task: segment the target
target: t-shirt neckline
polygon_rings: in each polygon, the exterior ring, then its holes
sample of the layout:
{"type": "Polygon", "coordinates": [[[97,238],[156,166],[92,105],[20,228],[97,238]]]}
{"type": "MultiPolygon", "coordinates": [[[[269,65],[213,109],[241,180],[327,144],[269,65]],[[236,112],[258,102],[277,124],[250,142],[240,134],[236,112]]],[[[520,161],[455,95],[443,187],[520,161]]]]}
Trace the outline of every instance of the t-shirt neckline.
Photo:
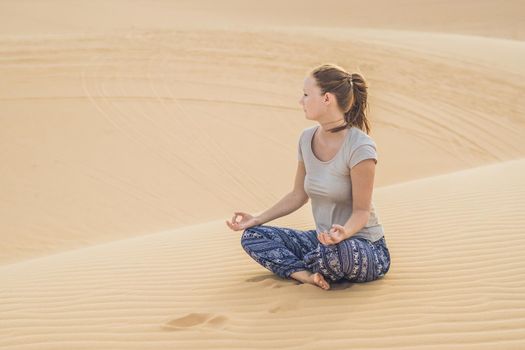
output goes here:
{"type": "Polygon", "coordinates": [[[315,154],[313,150],[313,146],[312,145],[314,136],[316,131],[319,129],[320,125],[317,125],[316,127],[311,134],[309,144],[310,151],[312,155],[313,158],[318,162],[324,164],[328,164],[332,162],[337,158],[338,158],[347,141],[349,137],[349,133],[351,132],[351,128],[352,127],[348,128],[347,134],[340,147],[336,153],[331,159],[327,161],[323,161],[318,158],[315,154]]]}

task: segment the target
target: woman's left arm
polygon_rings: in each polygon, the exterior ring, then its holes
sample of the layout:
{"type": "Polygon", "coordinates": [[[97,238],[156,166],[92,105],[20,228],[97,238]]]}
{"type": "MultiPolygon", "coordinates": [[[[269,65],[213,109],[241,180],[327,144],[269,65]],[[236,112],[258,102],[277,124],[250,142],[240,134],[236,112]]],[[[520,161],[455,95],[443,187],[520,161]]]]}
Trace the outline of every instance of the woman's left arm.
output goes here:
{"type": "Polygon", "coordinates": [[[376,161],[370,157],[361,161],[351,168],[350,174],[352,183],[352,195],[353,205],[352,214],[344,226],[333,224],[329,232],[320,232],[317,236],[319,241],[326,245],[336,244],[352,236],[364,227],[367,223],[369,219],[371,208],[371,202],[374,182],[376,161]]]}
{"type": "Polygon", "coordinates": [[[363,228],[368,222],[370,214],[375,173],[376,161],[373,159],[365,159],[351,168],[352,193],[353,207],[352,214],[344,226],[345,232],[345,239],[350,237],[363,228]]]}

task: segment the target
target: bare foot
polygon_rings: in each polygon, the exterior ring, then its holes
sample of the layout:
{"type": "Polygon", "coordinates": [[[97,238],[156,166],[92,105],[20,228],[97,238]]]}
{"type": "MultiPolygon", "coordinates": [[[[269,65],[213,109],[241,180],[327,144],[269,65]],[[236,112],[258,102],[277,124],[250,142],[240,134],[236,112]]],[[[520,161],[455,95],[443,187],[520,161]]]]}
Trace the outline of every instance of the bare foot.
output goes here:
{"type": "Polygon", "coordinates": [[[311,275],[311,283],[325,290],[329,290],[330,288],[330,284],[325,280],[323,275],[319,273],[315,273],[311,275]]]}
{"type": "Polygon", "coordinates": [[[301,270],[293,273],[289,276],[303,283],[307,283],[315,285],[321,288],[326,290],[330,289],[330,286],[326,280],[325,280],[323,275],[317,272],[318,273],[313,273],[307,270],[301,270]]]}

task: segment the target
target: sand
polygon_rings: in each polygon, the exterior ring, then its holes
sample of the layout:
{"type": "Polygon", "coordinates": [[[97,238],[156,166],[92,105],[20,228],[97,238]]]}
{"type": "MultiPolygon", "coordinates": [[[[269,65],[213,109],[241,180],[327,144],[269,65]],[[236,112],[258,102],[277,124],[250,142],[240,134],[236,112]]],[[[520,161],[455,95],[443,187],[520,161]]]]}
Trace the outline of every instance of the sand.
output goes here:
{"type": "MultiPolygon", "coordinates": [[[[524,217],[525,195],[525,82],[525,24],[521,18],[525,7],[518,1],[404,1],[286,2],[271,1],[251,6],[239,1],[206,2],[133,1],[77,2],[47,1],[3,1],[0,5],[0,217],[0,349],[144,349],[172,347],[184,349],[232,348],[363,349],[525,349],[524,217]],[[330,61],[363,74],[369,82],[371,135],[379,148],[373,199],[393,258],[391,269],[383,279],[368,283],[340,283],[328,291],[296,281],[281,279],[254,262],[240,246],[240,232],[232,232],[225,224],[235,210],[256,214],[270,207],[292,188],[296,167],[297,137],[309,125],[299,104],[304,74],[313,66],[330,61]]],[[[296,212],[267,224],[307,229],[314,227],[310,203],[296,212]]]]}

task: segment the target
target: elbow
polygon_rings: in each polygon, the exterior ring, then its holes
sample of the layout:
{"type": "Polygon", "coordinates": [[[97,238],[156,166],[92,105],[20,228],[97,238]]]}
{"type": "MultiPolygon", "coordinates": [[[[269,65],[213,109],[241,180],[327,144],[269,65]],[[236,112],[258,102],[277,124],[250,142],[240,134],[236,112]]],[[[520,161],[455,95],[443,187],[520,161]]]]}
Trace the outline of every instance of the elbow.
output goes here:
{"type": "Polygon", "coordinates": [[[299,192],[301,193],[296,192],[292,192],[292,194],[297,200],[301,205],[305,205],[309,200],[309,196],[305,193],[307,192],[299,192]]]}
{"type": "Polygon", "coordinates": [[[362,217],[362,222],[363,220],[365,227],[369,221],[371,215],[371,211],[366,209],[358,209],[353,212],[357,214],[361,217],[362,217]]]}
{"type": "Polygon", "coordinates": [[[307,204],[309,200],[309,198],[307,195],[306,197],[302,197],[300,203],[301,203],[301,207],[307,204]]]}

